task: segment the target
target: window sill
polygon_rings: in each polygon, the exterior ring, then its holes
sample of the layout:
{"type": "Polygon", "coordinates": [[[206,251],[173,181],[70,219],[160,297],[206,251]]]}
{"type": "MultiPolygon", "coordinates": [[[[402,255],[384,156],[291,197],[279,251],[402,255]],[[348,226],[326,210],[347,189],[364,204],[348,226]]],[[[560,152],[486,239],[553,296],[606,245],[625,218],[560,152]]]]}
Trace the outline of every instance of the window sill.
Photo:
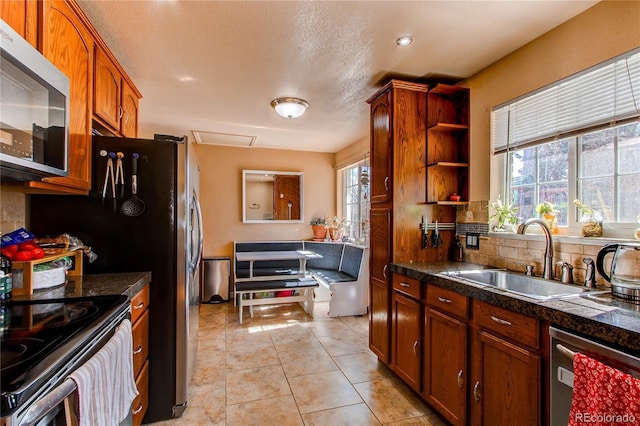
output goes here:
{"type": "MultiPolygon", "coordinates": [[[[587,237],[567,235],[557,234],[553,234],[553,240],[557,242],[568,243],[572,244],[593,245],[600,246],[611,243],[640,243],[640,241],[632,238],[602,237],[587,237]]],[[[489,232],[487,237],[521,240],[530,239],[533,237],[534,239],[544,241],[544,235],[540,232],[530,232],[528,229],[525,235],[508,232],[489,232]]]]}

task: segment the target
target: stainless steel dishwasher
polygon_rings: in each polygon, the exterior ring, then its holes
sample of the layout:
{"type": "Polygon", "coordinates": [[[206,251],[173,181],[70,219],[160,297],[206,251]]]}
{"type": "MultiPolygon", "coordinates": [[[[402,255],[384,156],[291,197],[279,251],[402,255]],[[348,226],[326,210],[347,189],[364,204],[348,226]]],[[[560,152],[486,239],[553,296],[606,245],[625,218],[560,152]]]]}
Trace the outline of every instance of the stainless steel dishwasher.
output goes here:
{"type": "Polygon", "coordinates": [[[640,358],[631,355],[605,346],[601,344],[550,326],[549,332],[551,342],[550,367],[550,426],[567,426],[571,407],[573,391],[573,356],[576,352],[580,352],[603,363],[614,367],[640,379],[640,358]]]}

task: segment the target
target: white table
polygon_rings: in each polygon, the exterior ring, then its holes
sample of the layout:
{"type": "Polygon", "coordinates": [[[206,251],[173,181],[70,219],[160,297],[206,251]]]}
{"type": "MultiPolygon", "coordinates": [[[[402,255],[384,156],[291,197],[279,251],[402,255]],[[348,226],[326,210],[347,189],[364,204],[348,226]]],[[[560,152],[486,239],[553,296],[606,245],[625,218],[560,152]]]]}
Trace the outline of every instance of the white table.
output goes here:
{"type": "Polygon", "coordinates": [[[272,280],[285,277],[281,276],[276,276],[254,277],[253,272],[254,261],[299,260],[299,274],[287,275],[286,278],[304,278],[306,275],[306,260],[310,258],[321,258],[322,256],[314,252],[301,250],[294,250],[290,251],[262,251],[236,252],[236,261],[249,261],[249,275],[248,279],[236,279],[236,281],[247,280],[272,280]]]}

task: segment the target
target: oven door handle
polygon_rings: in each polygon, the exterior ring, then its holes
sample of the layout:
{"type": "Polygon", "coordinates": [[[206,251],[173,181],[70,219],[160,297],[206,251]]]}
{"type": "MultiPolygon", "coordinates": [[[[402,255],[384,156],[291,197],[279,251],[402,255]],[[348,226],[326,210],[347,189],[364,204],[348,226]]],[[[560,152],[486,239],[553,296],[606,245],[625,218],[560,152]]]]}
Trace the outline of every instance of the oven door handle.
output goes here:
{"type": "Polygon", "coordinates": [[[65,379],[60,385],[53,389],[43,397],[33,404],[26,412],[20,423],[20,426],[31,426],[35,424],[50,411],[61,403],[73,393],[77,388],[76,383],[71,379],[65,379]]]}

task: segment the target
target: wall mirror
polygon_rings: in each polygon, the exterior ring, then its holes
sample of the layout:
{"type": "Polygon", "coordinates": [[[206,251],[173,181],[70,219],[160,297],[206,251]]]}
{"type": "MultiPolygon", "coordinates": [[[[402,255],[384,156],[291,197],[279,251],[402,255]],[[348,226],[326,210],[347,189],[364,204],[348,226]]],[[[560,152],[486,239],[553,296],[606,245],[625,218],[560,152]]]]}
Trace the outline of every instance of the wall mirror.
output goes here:
{"type": "Polygon", "coordinates": [[[243,223],[303,223],[303,172],[268,171],[257,170],[243,170],[243,223]]]}

